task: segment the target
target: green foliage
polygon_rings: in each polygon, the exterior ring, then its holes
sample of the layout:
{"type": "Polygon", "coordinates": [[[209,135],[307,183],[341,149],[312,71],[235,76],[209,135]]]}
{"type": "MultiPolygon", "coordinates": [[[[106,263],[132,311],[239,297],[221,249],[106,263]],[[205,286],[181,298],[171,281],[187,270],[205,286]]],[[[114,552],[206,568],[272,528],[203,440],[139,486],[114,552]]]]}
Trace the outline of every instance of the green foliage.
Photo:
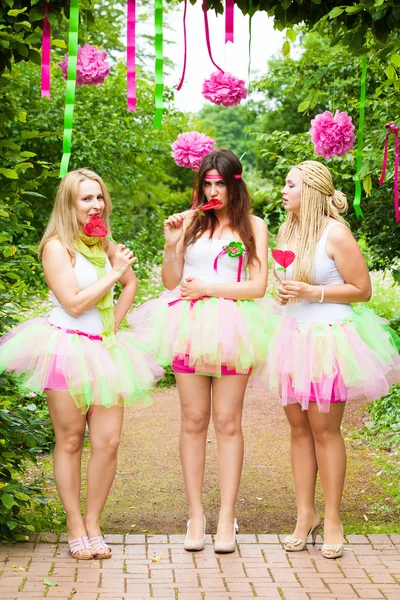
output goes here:
{"type": "MultiPolygon", "coordinates": [[[[11,70],[14,63],[22,61],[32,62],[40,66],[41,62],[40,50],[42,39],[42,27],[44,0],[0,0],[0,76],[6,69],[11,70]]],[[[56,28],[69,14],[70,0],[60,0],[51,3],[51,12],[47,15],[52,28],[56,28]]],[[[95,0],[81,0],[81,20],[92,19],[91,11],[95,0]]]]}
{"type": "Polygon", "coordinates": [[[11,376],[2,374],[0,378],[0,523],[0,540],[7,539],[25,539],[26,533],[35,530],[39,523],[36,512],[37,507],[48,502],[42,495],[41,481],[24,484],[20,482],[28,463],[36,463],[37,455],[52,448],[53,442],[53,434],[47,416],[44,412],[40,398],[29,396],[25,398],[21,398],[11,376]],[[33,403],[34,398],[39,404],[33,403]]]}

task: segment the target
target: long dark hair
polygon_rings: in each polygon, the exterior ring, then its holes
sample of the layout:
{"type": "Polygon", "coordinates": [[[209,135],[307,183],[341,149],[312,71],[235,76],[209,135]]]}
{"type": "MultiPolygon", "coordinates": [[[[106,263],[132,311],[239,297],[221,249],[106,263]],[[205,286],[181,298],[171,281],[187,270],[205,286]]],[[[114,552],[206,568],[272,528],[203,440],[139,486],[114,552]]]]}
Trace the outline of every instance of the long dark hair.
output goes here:
{"type": "MultiPolygon", "coordinates": [[[[228,194],[228,215],[230,227],[237,233],[244,244],[247,254],[248,263],[258,260],[250,213],[251,202],[246,185],[242,178],[235,179],[235,175],[242,175],[242,164],[234,153],[228,149],[217,149],[204,157],[201,163],[198,175],[198,186],[197,191],[200,205],[206,201],[203,188],[206,173],[213,169],[217,170],[226,185],[228,194]]],[[[211,240],[218,223],[218,219],[214,210],[207,210],[202,216],[199,212],[194,216],[185,233],[184,240],[184,248],[198,239],[207,231],[211,240]]]]}

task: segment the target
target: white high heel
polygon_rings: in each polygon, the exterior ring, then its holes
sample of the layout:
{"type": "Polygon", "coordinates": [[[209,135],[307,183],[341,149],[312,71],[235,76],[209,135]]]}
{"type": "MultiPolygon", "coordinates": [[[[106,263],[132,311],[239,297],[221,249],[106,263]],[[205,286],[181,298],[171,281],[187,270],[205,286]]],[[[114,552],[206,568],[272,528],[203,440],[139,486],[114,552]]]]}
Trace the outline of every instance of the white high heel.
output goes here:
{"type": "Polygon", "coordinates": [[[205,545],[206,527],[206,520],[205,516],[203,516],[204,522],[204,532],[203,539],[201,540],[190,540],[188,539],[188,535],[190,523],[190,519],[188,520],[187,525],[187,531],[186,536],[184,542],[184,549],[187,551],[199,551],[203,550],[205,545]]]}
{"type": "Polygon", "coordinates": [[[309,538],[311,535],[313,545],[315,545],[316,539],[320,525],[321,525],[319,516],[317,515],[313,524],[307,535],[304,539],[299,538],[295,538],[292,536],[287,536],[284,541],[284,549],[289,552],[296,552],[301,551],[305,549],[309,538]]]}
{"type": "Polygon", "coordinates": [[[235,552],[236,548],[236,536],[239,530],[238,522],[235,517],[233,525],[233,542],[222,542],[214,541],[214,549],[215,553],[230,553],[235,552]]]}

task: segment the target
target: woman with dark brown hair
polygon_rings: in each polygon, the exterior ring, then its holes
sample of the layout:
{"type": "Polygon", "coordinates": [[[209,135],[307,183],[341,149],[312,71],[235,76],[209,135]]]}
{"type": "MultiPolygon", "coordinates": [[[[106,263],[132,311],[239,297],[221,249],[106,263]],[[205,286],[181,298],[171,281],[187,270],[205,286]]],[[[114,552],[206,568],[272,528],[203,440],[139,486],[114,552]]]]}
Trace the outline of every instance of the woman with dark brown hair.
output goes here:
{"type": "Polygon", "coordinates": [[[142,330],[161,365],[171,365],[176,377],[181,406],[180,454],[189,506],[189,519],[184,548],[189,551],[202,550],[204,546],[206,523],[203,511],[202,492],[206,454],[206,439],[211,413],[217,438],[221,504],[214,550],[218,552],[234,552],[237,527],[234,510],[241,474],[243,458],[242,412],[245,391],[253,366],[265,358],[276,320],[268,302],[262,300],[266,290],[268,269],[268,237],[266,224],[261,218],[251,215],[249,194],[242,178],[242,164],[230,150],[220,149],[212,152],[203,159],[198,176],[199,209],[172,215],[164,223],[165,242],[162,278],[167,291],[158,299],[150,301],[133,313],[131,323],[137,326],[135,337],[142,330]]]}

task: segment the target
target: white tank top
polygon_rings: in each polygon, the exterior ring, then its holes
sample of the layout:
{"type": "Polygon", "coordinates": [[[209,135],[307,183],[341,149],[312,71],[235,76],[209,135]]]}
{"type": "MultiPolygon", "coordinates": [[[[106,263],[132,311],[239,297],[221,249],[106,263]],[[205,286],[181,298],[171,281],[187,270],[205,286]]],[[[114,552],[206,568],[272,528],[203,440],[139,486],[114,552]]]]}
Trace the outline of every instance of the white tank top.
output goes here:
{"type": "MultiPolygon", "coordinates": [[[[231,257],[227,254],[222,254],[218,256],[229,243],[236,240],[200,238],[193,243],[188,245],[185,251],[184,258],[183,280],[189,277],[198,277],[208,282],[231,283],[237,282],[239,259],[238,257],[231,257]],[[214,264],[217,257],[217,271],[214,270],[214,264]]],[[[246,255],[244,254],[243,264],[240,279],[243,282],[246,278],[245,266],[246,264],[246,255]]]]}
{"type": "MultiPolygon", "coordinates": [[[[286,305],[283,310],[284,316],[293,317],[302,322],[323,321],[325,322],[334,319],[339,319],[347,315],[352,312],[352,308],[350,304],[345,304],[325,302],[321,303],[314,300],[303,300],[298,302],[291,302],[286,305]]],[[[333,259],[328,256],[326,252],[326,241],[329,233],[332,228],[337,225],[344,226],[340,223],[336,222],[330,222],[326,227],[316,247],[315,258],[315,285],[338,285],[346,283],[340,274],[333,259]]],[[[287,269],[286,277],[287,281],[293,278],[293,268],[291,264],[287,269]]]]}
{"type": "MultiPolygon", "coordinates": [[[[74,317],[67,312],[59,302],[51,290],[51,300],[54,306],[48,318],[49,323],[65,329],[77,330],[94,335],[99,335],[103,332],[103,327],[99,309],[95,306],[78,317],[74,317]]],[[[98,281],[98,279],[94,265],[80,253],[76,251],[74,269],[80,290],[85,289],[98,281]]],[[[106,272],[110,271],[112,267],[107,256],[105,268],[106,272]]]]}

